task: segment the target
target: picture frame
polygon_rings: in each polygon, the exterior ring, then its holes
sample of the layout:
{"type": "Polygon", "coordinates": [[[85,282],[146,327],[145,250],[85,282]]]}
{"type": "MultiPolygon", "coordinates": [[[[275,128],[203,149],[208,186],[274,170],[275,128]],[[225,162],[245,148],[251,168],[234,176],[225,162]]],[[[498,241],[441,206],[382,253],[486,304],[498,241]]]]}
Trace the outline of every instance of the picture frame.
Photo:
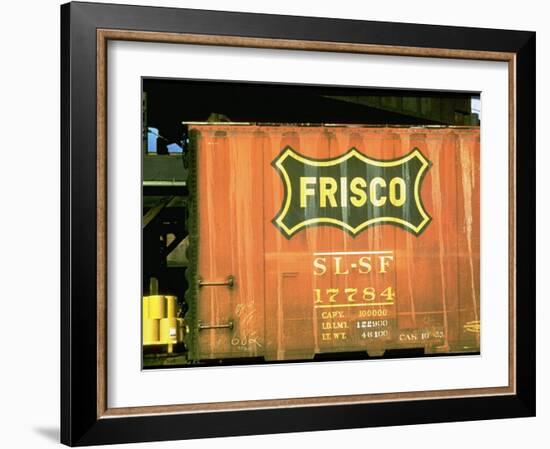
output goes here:
{"type": "Polygon", "coordinates": [[[72,446],[339,429],[534,416],[536,408],[535,387],[535,52],[535,32],[517,31],[240,13],[72,2],[61,7],[61,333],[61,442],[72,446]],[[283,50],[506,62],[509,72],[508,133],[509,189],[506,193],[509,207],[508,232],[509,267],[507,283],[509,288],[508,309],[509,350],[508,365],[509,382],[507,386],[451,390],[415,391],[351,396],[325,396],[200,404],[181,404],[118,408],[108,407],[107,344],[107,203],[107,43],[111,41],[153,42],[170,44],[283,50]]]}

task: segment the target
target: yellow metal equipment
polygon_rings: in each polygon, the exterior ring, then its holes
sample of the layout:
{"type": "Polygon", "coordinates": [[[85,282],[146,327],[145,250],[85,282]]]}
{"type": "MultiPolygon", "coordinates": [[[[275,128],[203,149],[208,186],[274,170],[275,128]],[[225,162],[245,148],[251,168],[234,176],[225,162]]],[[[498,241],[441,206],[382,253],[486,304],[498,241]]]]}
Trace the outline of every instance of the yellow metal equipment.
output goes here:
{"type": "Polygon", "coordinates": [[[183,318],[178,318],[179,310],[176,296],[162,295],[143,296],[142,314],[143,320],[143,346],[158,345],[167,345],[167,353],[173,353],[173,344],[182,343],[185,335],[185,324],[183,318]]]}

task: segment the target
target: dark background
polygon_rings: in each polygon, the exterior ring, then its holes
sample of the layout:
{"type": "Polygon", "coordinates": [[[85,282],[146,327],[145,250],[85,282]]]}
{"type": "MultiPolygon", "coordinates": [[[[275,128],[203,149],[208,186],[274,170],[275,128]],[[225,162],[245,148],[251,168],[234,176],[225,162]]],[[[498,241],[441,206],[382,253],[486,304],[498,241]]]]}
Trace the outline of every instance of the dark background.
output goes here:
{"type": "Polygon", "coordinates": [[[234,82],[143,78],[144,127],[156,127],[167,143],[180,142],[186,131],[182,121],[220,121],[266,123],[352,124],[435,125],[479,125],[479,118],[471,109],[471,98],[479,98],[479,93],[467,92],[445,92],[315,86],[234,82]]]}

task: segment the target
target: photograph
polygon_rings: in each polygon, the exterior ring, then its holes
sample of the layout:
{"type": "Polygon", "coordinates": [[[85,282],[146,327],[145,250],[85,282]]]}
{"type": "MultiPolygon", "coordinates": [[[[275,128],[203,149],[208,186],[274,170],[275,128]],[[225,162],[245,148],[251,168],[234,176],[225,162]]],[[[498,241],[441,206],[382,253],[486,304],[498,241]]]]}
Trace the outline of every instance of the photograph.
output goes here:
{"type": "Polygon", "coordinates": [[[144,368],[163,368],[459,355],[480,354],[480,146],[481,104],[479,92],[453,92],[147,78],[142,79],[143,124],[142,323],[144,368]]]}

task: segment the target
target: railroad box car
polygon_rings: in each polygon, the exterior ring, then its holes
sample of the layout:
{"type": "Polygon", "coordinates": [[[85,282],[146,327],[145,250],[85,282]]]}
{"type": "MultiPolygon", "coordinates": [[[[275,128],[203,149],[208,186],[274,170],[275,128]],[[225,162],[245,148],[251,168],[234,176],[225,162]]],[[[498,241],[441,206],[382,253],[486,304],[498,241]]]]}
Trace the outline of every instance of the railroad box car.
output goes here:
{"type": "Polygon", "coordinates": [[[427,353],[477,353],[480,347],[480,304],[479,127],[400,127],[197,124],[190,128],[191,145],[188,157],[190,202],[189,229],[187,311],[189,360],[197,361],[260,357],[267,361],[310,360],[320,354],[361,352],[379,356],[389,349],[421,349],[427,353]]]}

